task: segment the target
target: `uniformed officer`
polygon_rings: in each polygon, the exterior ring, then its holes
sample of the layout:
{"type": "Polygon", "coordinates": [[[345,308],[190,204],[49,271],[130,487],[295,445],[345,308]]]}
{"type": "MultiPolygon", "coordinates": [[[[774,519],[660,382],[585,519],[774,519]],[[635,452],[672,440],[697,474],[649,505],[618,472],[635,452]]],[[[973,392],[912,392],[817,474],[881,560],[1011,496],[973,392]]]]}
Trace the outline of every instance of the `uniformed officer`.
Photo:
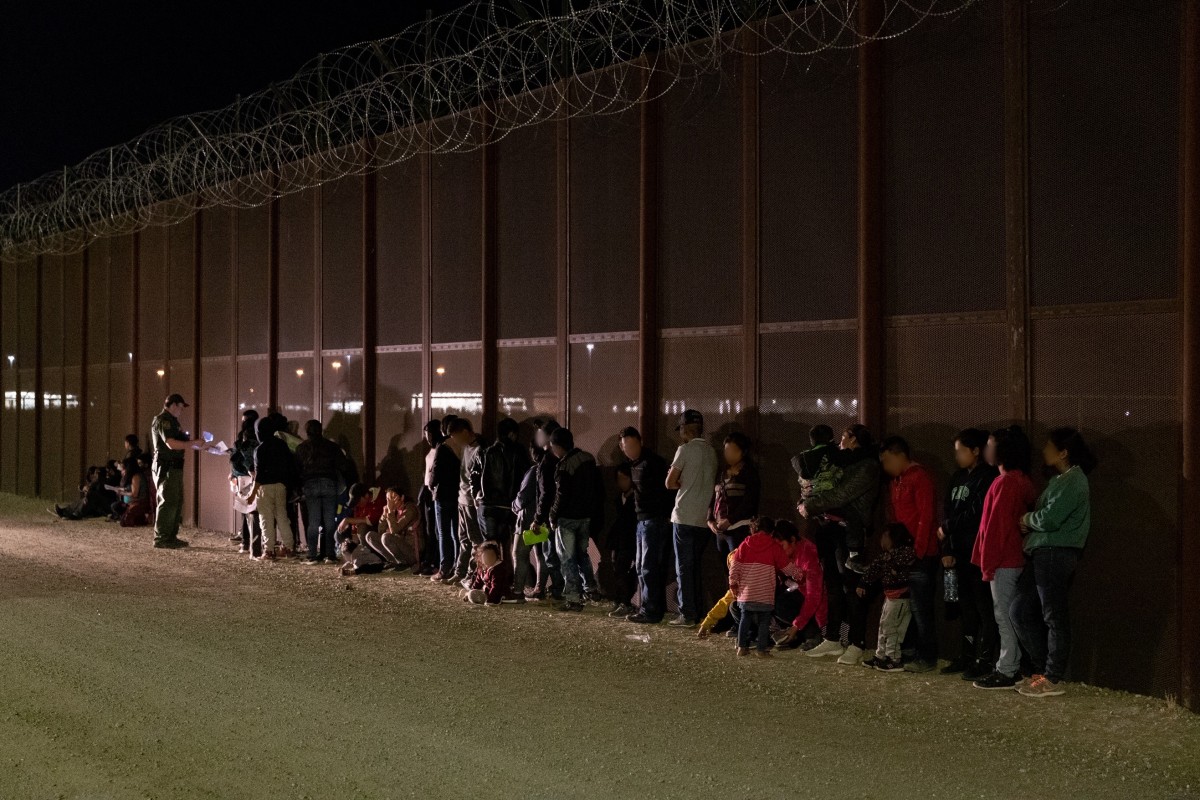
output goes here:
{"type": "Polygon", "coordinates": [[[153,478],[157,493],[154,548],[178,548],[188,546],[188,542],[177,537],[182,518],[183,490],[183,472],[186,450],[193,445],[204,445],[203,439],[187,439],[180,425],[179,416],[188,405],[179,393],[175,393],[166,398],[163,411],[154,418],[151,427],[151,447],[153,458],[153,478]]]}

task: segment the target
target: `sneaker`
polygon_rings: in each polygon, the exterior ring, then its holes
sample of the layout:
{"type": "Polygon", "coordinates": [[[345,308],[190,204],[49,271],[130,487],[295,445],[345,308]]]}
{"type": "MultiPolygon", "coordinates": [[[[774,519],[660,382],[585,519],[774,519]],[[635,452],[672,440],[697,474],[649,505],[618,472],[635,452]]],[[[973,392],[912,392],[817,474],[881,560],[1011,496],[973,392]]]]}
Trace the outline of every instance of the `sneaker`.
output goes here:
{"type": "Polygon", "coordinates": [[[814,658],[828,656],[835,656],[840,657],[846,651],[838,641],[825,640],[820,644],[805,653],[806,656],[814,658]]]}
{"type": "Polygon", "coordinates": [[[737,639],[737,628],[732,628],[724,632],[726,638],[737,639]]]}
{"type": "MultiPolygon", "coordinates": [[[[460,585],[466,578],[461,578],[454,575],[449,575],[440,580],[443,585],[451,586],[456,584],[460,585]]],[[[468,586],[463,588],[469,588],[468,586]]]]}
{"type": "Polygon", "coordinates": [[[905,666],[899,661],[888,658],[886,658],[875,668],[879,671],[887,673],[899,673],[905,671],[905,666]]]}
{"type": "Polygon", "coordinates": [[[735,651],[736,655],[740,657],[741,656],[748,656],[750,652],[749,648],[741,647],[737,647],[735,651]]]}
{"type": "Polygon", "coordinates": [[[961,657],[953,660],[939,671],[941,675],[948,675],[962,673],[972,666],[973,662],[965,658],[961,657]]]}
{"type": "Polygon", "coordinates": [[[1062,683],[1053,681],[1043,675],[1034,675],[1029,683],[1018,688],[1018,692],[1023,696],[1030,697],[1050,697],[1065,695],[1065,688],[1062,683]]]}
{"type": "Polygon", "coordinates": [[[583,602],[595,604],[603,603],[606,599],[600,591],[597,590],[589,592],[583,592],[583,602]]]}
{"type": "Polygon", "coordinates": [[[529,597],[530,601],[539,602],[545,601],[548,593],[544,590],[539,590],[534,592],[529,597]]]}
{"type": "Polygon", "coordinates": [[[889,659],[873,656],[860,662],[862,666],[867,668],[874,669],[882,668],[889,659]]]}
{"type": "Polygon", "coordinates": [[[430,581],[433,583],[442,583],[444,580],[444,575],[440,570],[433,573],[430,577],[430,581]]]}
{"type": "Polygon", "coordinates": [[[846,569],[858,574],[865,574],[867,568],[866,564],[857,553],[851,553],[844,565],[846,569]]]}
{"type": "Polygon", "coordinates": [[[556,607],[556,610],[563,612],[582,612],[584,609],[583,603],[576,601],[564,601],[556,607]]]}
{"type": "Polygon", "coordinates": [[[908,672],[917,673],[923,673],[931,671],[936,668],[936,663],[917,659],[904,663],[904,670],[908,672]]]}
{"type": "Polygon", "coordinates": [[[470,576],[469,576],[459,581],[459,585],[464,589],[471,590],[473,585],[474,579],[470,576]]]}
{"type": "Polygon", "coordinates": [[[511,592],[503,597],[501,602],[505,604],[524,604],[526,601],[526,597],[521,593],[511,592]]]}
{"type": "Polygon", "coordinates": [[[331,557],[326,557],[321,560],[321,564],[330,565],[335,565],[339,563],[338,559],[331,557]]]}
{"type": "Polygon", "coordinates": [[[670,620],[668,624],[675,627],[696,627],[697,622],[688,618],[681,613],[670,620]]]}
{"type": "Polygon", "coordinates": [[[774,658],[773,653],[769,650],[757,650],[757,648],[754,652],[755,656],[759,658],[774,658]]]}
{"type": "Polygon", "coordinates": [[[627,621],[638,624],[658,624],[662,620],[651,618],[640,610],[635,613],[631,614],[626,617],[627,621]]]}
{"type": "Polygon", "coordinates": [[[862,648],[854,645],[849,645],[837,659],[837,663],[841,665],[859,665],[863,654],[862,648]]]}
{"type": "Polygon", "coordinates": [[[609,618],[623,618],[628,616],[634,610],[624,603],[616,603],[608,614],[609,618]]]}
{"type": "Polygon", "coordinates": [[[961,678],[966,681],[974,681],[991,674],[991,668],[982,662],[976,661],[963,671],[961,678]]]}
{"type": "Polygon", "coordinates": [[[314,557],[309,557],[304,560],[304,565],[309,566],[314,566],[319,565],[323,562],[320,558],[314,557]]]}
{"type": "Polygon", "coordinates": [[[190,545],[187,541],[179,539],[172,539],[159,542],[155,542],[153,546],[156,548],[165,549],[176,549],[185,548],[190,545]]]}
{"type": "Polygon", "coordinates": [[[294,551],[290,548],[286,547],[280,547],[277,554],[279,558],[290,558],[296,555],[294,551]]]}
{"type": "Polygon", "coordinates": [[[994,672],[973,682],[974,688],[986,690],[1012,690],[1017,684],[1018,676],[1007,676],[1002,673],[994,672]]]}

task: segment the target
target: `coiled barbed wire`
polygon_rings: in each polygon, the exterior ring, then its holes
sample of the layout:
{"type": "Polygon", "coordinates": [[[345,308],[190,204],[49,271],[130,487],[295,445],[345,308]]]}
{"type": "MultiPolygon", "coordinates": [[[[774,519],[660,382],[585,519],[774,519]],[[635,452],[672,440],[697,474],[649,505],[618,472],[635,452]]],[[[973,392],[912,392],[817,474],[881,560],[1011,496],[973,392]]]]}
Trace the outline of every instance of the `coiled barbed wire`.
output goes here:
{"type": "Polygon", "coordinates": [[[614,114],[659,97],[682,80],[718,68],[730,53],[783,53],[791,57],[810,57],[900,35],[929,18],[954,15],[981,0],[883,0],[878,27],[865,31],[858,23],[861,0],[656,0],[596,0],[576,9],[571,0],[488,0],[414,25],[394,36],[347,47],[311,59],[291,80],[270,86],[225,108],[173,118],[129,142],[99,151],[81,163],[0,192],[0,255],[16,260],[40,254],[77,252],[96,239],[182,221],[199,209],[216,205],[247,209],[324,182],[385,167],[421,155],[470,150],[498,140],[514,130],[562,116],[614,114]]]}

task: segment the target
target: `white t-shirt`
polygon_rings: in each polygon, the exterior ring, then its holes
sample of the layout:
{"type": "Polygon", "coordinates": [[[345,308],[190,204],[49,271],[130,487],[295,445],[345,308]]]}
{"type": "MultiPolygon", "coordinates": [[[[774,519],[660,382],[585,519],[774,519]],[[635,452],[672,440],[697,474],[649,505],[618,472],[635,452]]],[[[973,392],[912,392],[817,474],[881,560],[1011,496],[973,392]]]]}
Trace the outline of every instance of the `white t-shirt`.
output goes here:
{"type": "Polygon", "coordinates": [[[704,437],[698,437],[678,447],[671,467],[680,472],[680,484],[671,518],[673,523],[706,528],[709,508],[713,496],[717,469],[716,453],[704,437]]]}

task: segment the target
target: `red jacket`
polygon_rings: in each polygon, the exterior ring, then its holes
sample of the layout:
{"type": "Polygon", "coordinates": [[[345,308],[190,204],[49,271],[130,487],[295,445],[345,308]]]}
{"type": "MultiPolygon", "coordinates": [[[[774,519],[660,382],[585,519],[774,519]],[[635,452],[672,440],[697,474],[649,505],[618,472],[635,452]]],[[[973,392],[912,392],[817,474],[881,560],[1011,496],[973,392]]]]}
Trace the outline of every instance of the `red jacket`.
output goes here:
{"type": "Polygon", "coordinates": [[[798,581],[802,574],[796,565],[787,557],[780,542],[767,534],[759,532],[750,535],[735,551],[729,573],[729,586],[738,602],[763,604],[774,607],[776,572],[783,572],[798,581]]]}
{"type": "Polygon", "coordinates": [[[914,462],[899,476],[892,479],[890,485],[891,521],[904,524],[914,539],[914,550],[918,558],[937,556],[939,549],[935,531],[936,509],[936,498],[935,483],[932,475],[927,468],[914,462]]]}
{"type": "Polygon", "coordinates": [[[992,581],[998,568],[1022,568],[1025,563],[1020,526],[1021,516],[1031,510],[1038,496],[1031,479],[1023,471],[1001,471],[1000,476],[993,481],[985,497],[979,532],[973,548],[971,562],[980,568],[985,581],[992,581]]]}
{"type": "Polygon", "coordinates": [[[802,631],[810,619],[815,619],[819,626],[824,627],[827,619],[827,606],[828,600],[824,586],[823,573],[815,544],[807,539],[800,539],[793,553],[792,561],[802,577],[795,578],[800,585],[799,591],[803,592],[804,600],[792,624],[798,630],[802,631]]]}
{"type": "Polygon", "coordinates": [[[487,570],[480,570],[475,573],[471,588],[484,591],[486,595],[486,602],[490,604],[500,604],[503,598],[511,589],[514,576],[512,566],[506,561],[500,561],[487,570]]]}
{"type": "Polygon", "coordinates": [[[351,515],[352,517],[368,519],[372,527],[377,526],[386,506],[385,492],[381,491],[376,499],[372,500],[369,494],[359,501],[355,507],[351,515]]]}

